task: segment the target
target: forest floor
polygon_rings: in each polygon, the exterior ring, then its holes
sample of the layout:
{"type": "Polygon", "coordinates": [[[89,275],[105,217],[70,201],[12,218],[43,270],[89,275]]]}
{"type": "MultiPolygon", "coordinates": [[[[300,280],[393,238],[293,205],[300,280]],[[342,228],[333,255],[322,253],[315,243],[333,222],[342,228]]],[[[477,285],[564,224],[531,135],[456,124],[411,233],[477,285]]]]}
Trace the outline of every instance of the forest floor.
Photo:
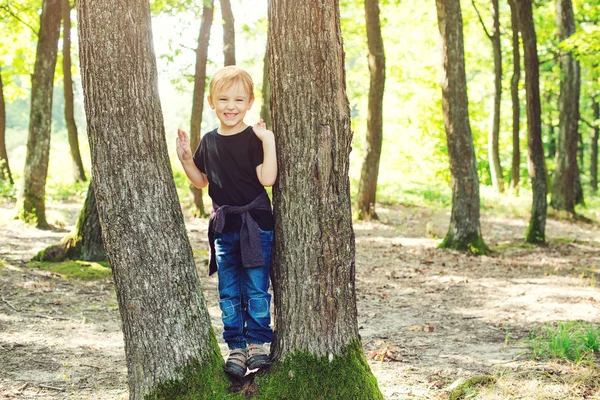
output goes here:
{"type": "MultiPolygon", "coordinates": [[[[426,207],[380,206],[380,222],[356,222],[356,281],[360,332],[366,356],[386,399],[448,399],[449,390],[466,378],[485,375],[493,377],[480,385],[473,383],[463,391],[464,398],[499,399],[600,399],[600,360],[578,363],[533,359],[527,341],[531,332],[549,322],[581,320],[598,324],[600,320],[600,239],[598,222],[572,221],[553,214],[547,224],[548,245],[538,247],[526,245],[521,241],[528,221],[514,217],[500,217],[484,210],[482,217],[482,228],[485,241],[495,252],[489,256],[471,256],[460,252],[435,249],[448,227],[449,212],[426,207]]],[[[13,219],[16,212],[12,203],[2,203],[0,209],[0,399],[127,399],[127,379],[123,342],[114,287],[110,278],[85,281],[66,278],[57,273],[26,267],[26,263],[40,250],[61,240],[73,226],[80,208],[78,204],[48,204],[49,221],[61,227],[53,231],[37,230],[13,219]]],[[[205,276],[206,220],[189,218],[186,223],[196,256],[205,296],[217,335],[222,333],[215,278],[205,276]]]]}

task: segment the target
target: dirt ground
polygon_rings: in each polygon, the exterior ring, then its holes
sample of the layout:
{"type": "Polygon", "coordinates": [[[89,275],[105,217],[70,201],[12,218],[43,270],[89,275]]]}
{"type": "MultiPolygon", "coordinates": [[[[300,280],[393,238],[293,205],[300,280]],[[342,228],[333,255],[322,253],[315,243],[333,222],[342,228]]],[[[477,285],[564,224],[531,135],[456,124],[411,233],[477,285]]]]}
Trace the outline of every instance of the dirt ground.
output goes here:
{"type": "MultiPolygon", "coordinates": [[[[360,332],[367,357],[386,399],[447,399],[449,387],[460,378],[481,375],[493,375],[495,382],[476,388],[467,398],[502,399],[600,399],[599,367],[548,361],[536,361],[527,355],[526,339],[531,329],[550,321],[582,320],[600,323],[600,239],[598,223],[549,220],[547,230],[549,245],[542,247],[524,246],[521,241],[528,221],[482,215],[482,228],[485,241],[497,251],[490,256],[477,257],[435,248],[447,228],[450,213],[419,207],[379,207],[380,223],[356,223],[356,276],[360,332]]],[[[61,227],[58,231],[40,231],[14,220],[15,206],[5,203],[0,205],[0,275],[0,399],[127,399],[127,385],[123,343],[116,297],[111,280],[86,282],[64,278],[57,274],[24,268],[24,264],[40,249],[60,241],[73,226],[80,206],[75,204],[48,204],[49,221],[61,227]]],[[[208,279],[200,251],[198,259],[205,298],[218,336],[222,333],[215,278],[208,279]]],[[[190,219],[186,221],[192,245],[197,250],[206,249],[206,220],[190,219]]]]}

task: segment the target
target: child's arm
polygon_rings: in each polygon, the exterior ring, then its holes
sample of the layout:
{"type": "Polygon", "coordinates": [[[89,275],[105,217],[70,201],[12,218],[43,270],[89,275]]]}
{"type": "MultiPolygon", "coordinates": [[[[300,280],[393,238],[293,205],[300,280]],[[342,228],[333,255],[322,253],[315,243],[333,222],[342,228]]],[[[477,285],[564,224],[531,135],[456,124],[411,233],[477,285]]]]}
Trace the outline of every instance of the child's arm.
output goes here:
{"type": "Polygon", "coordinates": [[[176,140],[176,144],[177,154],[179,159],[188,178],[195,187],[201,189],[207,186],[208,182],[206,175],[199,170],[193,161],[192,156],[189,139],[186,132],[180,129],[177,130],[178,136],[176,140]]]}
{"type": "Polygon", "coordinates": [[[264,186],[272,186],[275,182],[277,175],[277,167],[276,154],[275,141],[273,132],[267,129],[263,120],[261,120],[256,124],[254,125],[253,129],[257,137],[262,141],[263,149],[263,163],[257,166],[256,169],[257,176],[260,182],[264,186]]]}

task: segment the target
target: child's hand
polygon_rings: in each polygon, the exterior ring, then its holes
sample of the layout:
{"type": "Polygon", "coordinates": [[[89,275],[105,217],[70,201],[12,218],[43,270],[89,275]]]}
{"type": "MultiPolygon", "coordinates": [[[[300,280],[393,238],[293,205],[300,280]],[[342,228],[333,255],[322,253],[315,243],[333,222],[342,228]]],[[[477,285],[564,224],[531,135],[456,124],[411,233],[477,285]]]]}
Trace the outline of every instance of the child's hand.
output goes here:
{"type": "Polygon", "coordinates": [[[176,149],[179,160],[182,162],[188,161],[192,159],[192,155],[190,145],[189,139],[186,132],[178,128],[177,132],[178,136],[176,140],[176,149]]]}
{"type": "Polygon", "coordinates": [[[274,135],[273,132],[267,129],[266,126],[265,122],[261,119],[258,123],[256,123],[253,127],[254,132],[259,139],[264,142],[265,140],[270,139],[274,139],[274,135]]]}

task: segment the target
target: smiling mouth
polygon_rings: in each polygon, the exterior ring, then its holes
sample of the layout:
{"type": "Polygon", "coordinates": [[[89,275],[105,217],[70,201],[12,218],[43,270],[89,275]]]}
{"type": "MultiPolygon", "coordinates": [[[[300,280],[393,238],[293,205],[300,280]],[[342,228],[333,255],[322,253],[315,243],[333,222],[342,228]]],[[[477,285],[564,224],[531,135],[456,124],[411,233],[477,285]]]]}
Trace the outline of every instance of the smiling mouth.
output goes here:
{"type": "Polygon", "coordinates": [[[224,113],[225,116],[229,118],[233,118],[237,116],[237,114],[235,113],[224,113]]]}

